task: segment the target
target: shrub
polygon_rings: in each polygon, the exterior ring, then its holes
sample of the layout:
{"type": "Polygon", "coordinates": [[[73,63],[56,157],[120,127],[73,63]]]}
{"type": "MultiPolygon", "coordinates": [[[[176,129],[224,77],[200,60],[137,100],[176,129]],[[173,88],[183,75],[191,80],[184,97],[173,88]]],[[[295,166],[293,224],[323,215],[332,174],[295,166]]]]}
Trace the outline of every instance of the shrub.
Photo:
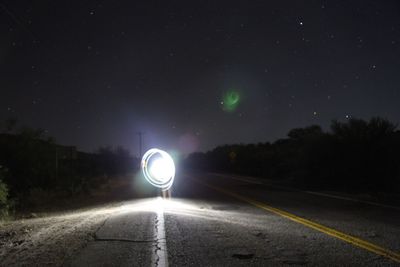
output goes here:
{"type": "Polygon", "coordinates": [[[368,121],[357,119],[351,119],[344,122],[333,121],[329,132],[322,131],[321,127],[314,125],[303,128],[297,128],[290,131],[287,138],[277,140],[273,143],[227,145],[220,146],[206,153],[198,153],[189,155],[186,160],[186,166],[194,169],[210,171],[216,171],[266,177],[272,179],[281,179],[286,182],[288,181],[303,188],[338,190],[353,192],[379,192],[400,193],[400,137],[400,131],[396,130],[398,126],[385,119],[379,118],[373,118],[368,121]]]}
{"type": "Polygon", "coordinates": [[[44,205],[49,202],[53,201],[53,197],[51,192],[47,190],[45,190],[39,187],[34,187],[29,190],[29,193],[27,197],[25,197],[25,201],[24,205],[29,208],[33,208],[32,207],[36,208],[44,205]]]}
{"type": "Polygon", "coordinates": [[[9,203],[8,202],[8,189],[7,185],[3,182],[3,180],[5,176],[7,171],[4,167],[0,166],[0,219],[6,217],[8,214],[9,203]]]}

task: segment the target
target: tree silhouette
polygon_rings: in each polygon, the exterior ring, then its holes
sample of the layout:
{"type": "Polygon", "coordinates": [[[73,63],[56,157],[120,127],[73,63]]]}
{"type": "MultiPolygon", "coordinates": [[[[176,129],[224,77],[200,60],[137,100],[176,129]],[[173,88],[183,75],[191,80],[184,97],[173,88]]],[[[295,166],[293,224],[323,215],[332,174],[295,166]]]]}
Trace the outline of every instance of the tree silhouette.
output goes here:
{"type": "Polygon", "coordinates": [[[250,144],[228,145],[220,146],[206,153],[198,153],[191,155],[186,159],[186,163],[190,168],[253,175],[286,181],[301,187],[323,188],[348,191],[367,191],[371,192],[386,191],[395,191],[400,192],[400,135],[396,125],[383,118],[375,117],[367,121],[359,119],[352,119],[342,122],[335,120],[331,122],[331,132],[323,132],[320,126],[314,125],[302,128],[296,128],[289,131],[288,138],[280,139],[273,143],[262,143],[254,145],[250,144]],[[234,160],[231,159],[234,153],[234,160]]]}

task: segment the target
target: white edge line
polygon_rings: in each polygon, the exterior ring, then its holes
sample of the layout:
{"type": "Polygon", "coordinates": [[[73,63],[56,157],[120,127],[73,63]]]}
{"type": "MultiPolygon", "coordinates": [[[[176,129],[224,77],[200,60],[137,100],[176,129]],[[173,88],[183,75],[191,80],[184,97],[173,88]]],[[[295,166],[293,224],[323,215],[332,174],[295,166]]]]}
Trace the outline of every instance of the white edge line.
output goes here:
{"type": "Polygon", "coordinates": [[[355,202],[376,206],[393,209],[400,210],[400,207],[389,205],[382,204],[370,201],[355,199],[348,197],[340,196],[329,194],[311,191],[300,191],[302,192],[319,196],[322,196],[337,199],[355,202]]]}
{"type": "Polygon", "coordinates": [[[263,185],[261,184],[265,184],[264,183],[257,181],[246,179],[244,177],[232,176],[220,174],[212,173],[209,174],[222,177],[228,177],[235,180],[242,181],[249,183],[263,185]]]}

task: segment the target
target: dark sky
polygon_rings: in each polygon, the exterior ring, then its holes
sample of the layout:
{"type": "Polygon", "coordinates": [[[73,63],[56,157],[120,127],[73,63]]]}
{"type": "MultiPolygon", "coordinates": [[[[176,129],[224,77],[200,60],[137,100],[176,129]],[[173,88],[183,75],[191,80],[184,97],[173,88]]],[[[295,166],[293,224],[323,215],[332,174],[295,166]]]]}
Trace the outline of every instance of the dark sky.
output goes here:
{"type": "Polygon", "coordinates": [[[396,123],[400,122],[400,5],[398,1],[187,1],[53,1],[22,1],[0,0],[0,121],[13,116],[25,125],[43,128],[61,144],[75,145],[81,150],[92,151],[101,145],[123,145],[136,154],[138,150],[138,131],[144,132],[145,147],[156,146],[186,153],[196,150],[206,150],[225,143],[246,143],[272,141],[284,137],[291,128],[317,124],[327,129],[332,119],[344,120],[351,117],[368,119],[372,116],[382,116],[396,123]],[[226,110],[224,97],[229,91],[241,97],[234,110],[226,110]]]}

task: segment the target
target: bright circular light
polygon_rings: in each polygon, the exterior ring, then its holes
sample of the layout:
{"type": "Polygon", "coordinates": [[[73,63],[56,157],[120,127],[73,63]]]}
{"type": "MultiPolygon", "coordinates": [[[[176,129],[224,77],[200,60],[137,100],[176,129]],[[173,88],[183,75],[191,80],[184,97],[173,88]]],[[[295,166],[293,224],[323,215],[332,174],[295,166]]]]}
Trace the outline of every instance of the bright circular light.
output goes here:
{"type": "Polygon", "coordinates": [[[143,173],[147,181],[154,186],[162,189],[163,190],[168,190],[172,185],[174,179],[175,173],[175,167],[174,162],[172,158],[168,153],[164,151],[159,149],[154,148],[147,151],[144,155],[142,159],[141,165],[143,173]]]}
{"type": "Polygon", "coordinates": [[[167,160],[163,158],[159,159],[155,159],[153,163],[151,164],[150,168],[150,172],[154,178],[160,181],[166,181],[173,175],[174,171],[173,161],[172,164],[167,160]]]}

